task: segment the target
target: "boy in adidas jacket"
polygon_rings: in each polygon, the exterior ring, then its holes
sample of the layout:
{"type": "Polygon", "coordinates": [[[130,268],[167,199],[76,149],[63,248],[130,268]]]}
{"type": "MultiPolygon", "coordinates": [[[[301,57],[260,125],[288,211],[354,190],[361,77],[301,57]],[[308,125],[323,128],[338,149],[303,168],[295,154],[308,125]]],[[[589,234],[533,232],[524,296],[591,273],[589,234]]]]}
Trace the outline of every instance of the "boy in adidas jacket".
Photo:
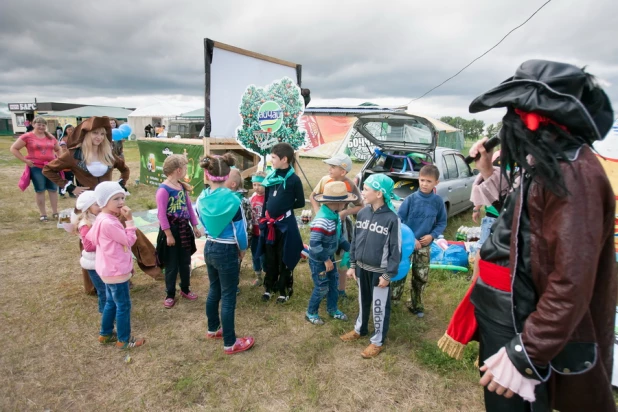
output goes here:
{"type": "Polygon", "coordinates": [[[374,325],[374,333],[370,340],[370,345],[360,354],[364,358],[373,358],[381,352],[388,329],[390,316],[390,278],[397,274],[401,258],[401,239],[400,222],[391,201],[394,182],[387,176],[380,174],[373,174],[365,180],[362,195],[367,206],[358,213],[353,240],[350,251],[350,268],[347,275],[357,281],[359,288],[359,314],[354,329],[340,337],[344,342],[356,340],[368,334],[368,323],[371,313],[374,325]]]}

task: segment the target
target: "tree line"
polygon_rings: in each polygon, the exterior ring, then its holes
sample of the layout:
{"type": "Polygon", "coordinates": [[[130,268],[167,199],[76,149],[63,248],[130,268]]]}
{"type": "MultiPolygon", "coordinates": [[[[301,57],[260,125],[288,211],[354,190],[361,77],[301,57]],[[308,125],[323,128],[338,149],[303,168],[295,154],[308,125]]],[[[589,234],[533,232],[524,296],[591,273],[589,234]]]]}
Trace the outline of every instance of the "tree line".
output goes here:
{"type": "Polygon", "coordinates": [[[484,136],[493,137],[500,129],[503,123],[489,124],[485,129],[485,121],[474,119],[465,119],[461,117],[442,116],[439,120],[463,131],[464,137],[467,140],[477,140],[484,136]]]}

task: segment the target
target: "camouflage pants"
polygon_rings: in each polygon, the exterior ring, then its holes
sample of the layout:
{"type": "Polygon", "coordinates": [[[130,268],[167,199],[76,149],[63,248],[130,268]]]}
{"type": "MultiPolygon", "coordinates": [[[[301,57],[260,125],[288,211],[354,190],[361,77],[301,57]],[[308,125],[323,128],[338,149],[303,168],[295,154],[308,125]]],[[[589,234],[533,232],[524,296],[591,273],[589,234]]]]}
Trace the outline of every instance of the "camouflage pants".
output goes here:
{"type": "Polygon", "coordinates": [[[413,256],[413,264],[411,284],[411,302],[410,309],[414,312],[423,312],[424,310],[422,295],[428,280],[430,260],[430,245],[423,247],[415,252],[413,256]]]}
{"type": "MultiPolygon", "coordinates": [[[[407,278],[407,274],[406,277],[396,281],[392,281],[390,284],[391,294],[391,301],[399,301],[404,293],[405,285],[407,278]]],[[[411,261],[413,258],[413,256],[411,256],[411,261]]]]}
{"type": "MultiPolygon", "coordinates": [[[[413,253],[412,258],[412,275],[410,284],[411,286],[411,300],[408,307],[414,312],[424,310],[422,299],[422,292],[423,292],[428,279],[430,259],[430,246],[425,246],[413,253]]],[[[406,278],[391,283],[392,300],[400,300],[404,292],[406,278]]]]}

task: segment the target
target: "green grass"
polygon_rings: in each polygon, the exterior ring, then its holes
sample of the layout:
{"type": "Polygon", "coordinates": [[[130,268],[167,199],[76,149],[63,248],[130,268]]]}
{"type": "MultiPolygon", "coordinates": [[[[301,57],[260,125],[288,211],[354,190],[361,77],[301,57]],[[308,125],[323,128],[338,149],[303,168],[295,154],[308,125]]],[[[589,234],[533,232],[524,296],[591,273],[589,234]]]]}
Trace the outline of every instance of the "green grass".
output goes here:
{"type": "Polygon", "coordinates": [[[13,156],[9,149],[15,140],[12,136],[0,136],[0,167],[15,166],[23,165],[25,164],[13,156]]]}
{"type": "MultiPolygon", "coordinates": [[[[180,301],[173,310],[163,309],[164,285],[138,272],[132,292],[132,333],[148,338],[144,348],[131,352],[132,363],[124,363],[125,354],[108,347],[101,348],[96,341],[100,316],[96,311],[95,299],[82,293],[76,239],[63,231],[38,222],[32,187],[23,193],[15,186],[24,166],[7,152],[13,139],[0,137],[0,234],[4,240],[1,261],[3,269],[3,286],[0,290],[0,300],[11,303],[0,308],[0,346],[4,349],[0,358],[0,384],[4,389],[4,396],[0,397],[0,410],[104,410],[113,409],[140,410],[304,411],[319,410],[355,411],[362,410],[482,411],[482,392],[478,384],[474,345],[467,349],[463,362],[452,360],[437,350],[436,342],[443,334],[453,310],[468,287],[467,275],[441,271],[431,271],[425,297],[426,316],[423,320],[411,315],[403,305],[394,305],[386,349],[378,358],[366,361],[358,355],[368,343],[367,338],[344,345],[337,337],[353,328],[353,322],[334,321],[320,308],[327,323],[319,328],[304,321],[304,314],[313,285],[307,263],[302,260],[295,271],[295,295],[288,304],[262,303],[259,291],[250,286],[253,276],[248,258],[243,262],[236,313],[237,334],[253,334],[257,346],[247,353],[231,356],[223,355],[221,342],[206,341],[203,336],[206,329],[204,302],[209,284],[205,268],[199,268],[192,272],[191,285],[200,298],[195,302],[180,301]]],[[[127,203],[135,211],[154,209],[155,186],[132,184],[139,175],[137,146],[135,142],[125,142],[125,157],[132,171],[127,203]]],[[[321,160],[302,158],[301,165],[314,185],[328,171],[321,160]]],[[[351,298],[341,302],[340,309],[352,319],[357,315],[357,287],[350,281],[346,290],[351,298]]],[[[462,224],[471,224],[467,213],[450,219],[446,234],[449,239],[462,224]]],[[[61,209],[73,206],[73,200],[61,200],[61,209]]],[[[355,164],[352,175],[363,165],[355,164]]],[[[300,229],[306,240],[308,230],[300,229]]],[[[306,195],[313,188],[305,185],[306,195]]]]}

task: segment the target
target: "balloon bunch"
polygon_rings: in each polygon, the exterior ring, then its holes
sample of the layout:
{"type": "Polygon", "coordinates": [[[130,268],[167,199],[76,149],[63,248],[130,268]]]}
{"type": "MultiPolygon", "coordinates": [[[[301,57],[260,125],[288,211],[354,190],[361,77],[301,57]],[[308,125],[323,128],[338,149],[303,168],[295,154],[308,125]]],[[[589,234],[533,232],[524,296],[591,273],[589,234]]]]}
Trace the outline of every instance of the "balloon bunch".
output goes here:
{"type": "Polygon", "coordinates": [[[119,141],[124,139],[128,139],[128,138],[131,134],[132,130],[130,126],[128,124],[124,123],[125,124],[121,124],[118,128],[112,129],[112,140],[115,141],[119,141]]]}

